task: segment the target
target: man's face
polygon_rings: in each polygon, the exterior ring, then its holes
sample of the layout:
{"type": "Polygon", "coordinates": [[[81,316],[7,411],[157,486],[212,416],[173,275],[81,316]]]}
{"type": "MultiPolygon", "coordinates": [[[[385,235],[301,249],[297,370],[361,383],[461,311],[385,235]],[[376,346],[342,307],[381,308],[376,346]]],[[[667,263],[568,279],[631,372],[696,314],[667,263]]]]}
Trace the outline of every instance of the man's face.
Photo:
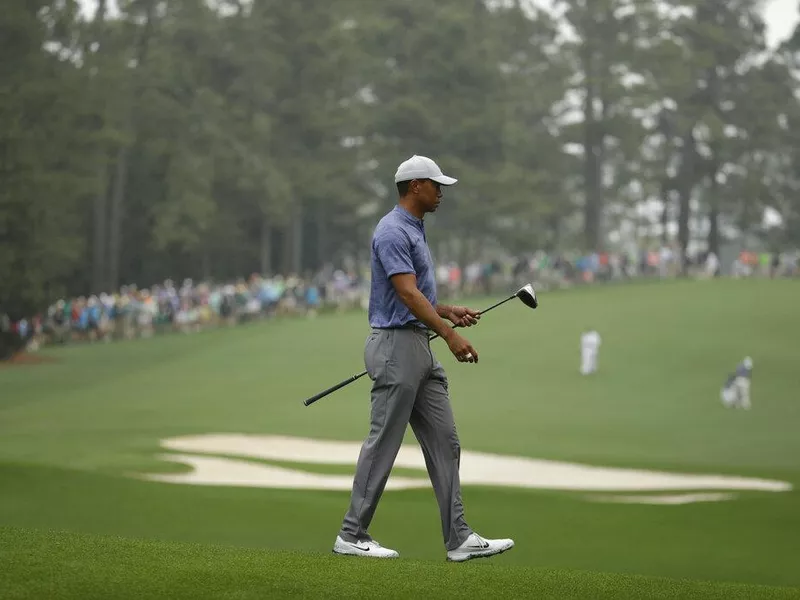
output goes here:
{"type": "Polygon", "coordinates": [[[435,212],[441,201],[442,195],[441,184],[429,179],[415,180],[412,183],[413,188],[420,203],[424,208],[426,212],[435,212]]]}

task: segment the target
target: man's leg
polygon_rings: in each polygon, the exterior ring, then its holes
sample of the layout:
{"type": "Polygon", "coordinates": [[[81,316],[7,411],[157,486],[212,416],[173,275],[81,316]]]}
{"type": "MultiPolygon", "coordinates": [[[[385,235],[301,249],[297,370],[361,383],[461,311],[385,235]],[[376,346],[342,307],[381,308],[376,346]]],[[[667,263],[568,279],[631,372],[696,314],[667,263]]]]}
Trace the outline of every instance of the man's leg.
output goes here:
{"type": "Polygon", "coordinates": [[[362,446],[358,460],[352,490],[350,506],[345,516],[339,536],[345,541],[351,543],[371,539],[367,532],[382,494],[403,439],[426,364],[418,348],[420,334],[407,330],[387,330],[372,334],[368,340],[365,349],[365,362],[373,384],[371,396],[371,425],[369,435],[362,446]]]}
{"type": "Polygon", "coordinates": [[[512,539],[485,539],[473,532],[465,522],[460,489],[459,467],[460,461],[460,447],[449,400],[445,375],[440,364],[435,363],[432,373],[420,388],[411,418],[412,427],[421,446],[440,509],[443,534],[448,560],[460,562],[475,558],[492,556],[507,551],[515,545],[512,539]]]}
{"type": "Polygon", "coordinates": [[[468,538],[472,531],[465,521],[460,489],[459,467],[460,463],[460,446],[448,393],[446,374],[441,365],[437,362],[430,377],[423,382],[418,393],[410,421],[416,437],[422,449],[428,471],[439,506],[444,540],[447,550],[455,550],[468,538]]]}

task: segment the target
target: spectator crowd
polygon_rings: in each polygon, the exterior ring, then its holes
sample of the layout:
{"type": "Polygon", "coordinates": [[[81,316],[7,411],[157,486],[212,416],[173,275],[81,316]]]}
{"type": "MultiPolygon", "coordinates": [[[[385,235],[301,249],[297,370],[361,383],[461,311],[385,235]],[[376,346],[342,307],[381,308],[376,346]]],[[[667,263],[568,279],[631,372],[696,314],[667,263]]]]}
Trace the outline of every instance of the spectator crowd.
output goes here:
{"type": "MultiPolygon", "coordinates": [[[[24,339],[29,352],[44,345],[143,338],[168,332],[192,333],[211,327],[230,326],[255,320],[293,316],[313,317],[322,311],[366,310],[369,298],[369,266],[344,270],[329,268],[310,278],[252,275],[249,279],[226,283],[198,282],[186,278],[178,286],[171,280],[146,288],[126,284],[114,292],[56,300],[44,313],[15,322],[0,314],[0,332],[10,332],[24,339]]],[[[665,245],[658,250],[635,253],[549,253],[541,251],[515,257],[469,263],[463,268],[454,262],[443,262],[437,268],[436,276],[440,299],[488,294],[530,282],[539,290],[632,279],[677,277],[682,267],[680,253],[665,245]]],[[[735,277],[799,277],[800,251],[774,254],[743,252],[733,261],[728,272],[735,277]]],[[[689,275],[698,278],[718,277],[722,272],[721,261],[712,252],[686,260],[689,275]]]]}
{"type": "Polygon", "coordinates": [[[369,292],[364,275],[356,271],[330,270],[307,280],[294,276],[263,277],[256,274],[245,280],[223,283],[201,282],[185,279],[177,286],[171,279],[144,289],[131,283],[112,293],[57,299],[44,313],[12,323],[7,316],[0,316],[0,330],[13,332],[29,341],[28,350],[34,350],[42,345],[59,344],[81,341],[110,341],[118,339],[144,338],[171,331],[187,333],[196,332],[209,327],[227,326],[259,319],[298,315],[313,317],[321,310],[345,310],[366,307],[369,292]]]}

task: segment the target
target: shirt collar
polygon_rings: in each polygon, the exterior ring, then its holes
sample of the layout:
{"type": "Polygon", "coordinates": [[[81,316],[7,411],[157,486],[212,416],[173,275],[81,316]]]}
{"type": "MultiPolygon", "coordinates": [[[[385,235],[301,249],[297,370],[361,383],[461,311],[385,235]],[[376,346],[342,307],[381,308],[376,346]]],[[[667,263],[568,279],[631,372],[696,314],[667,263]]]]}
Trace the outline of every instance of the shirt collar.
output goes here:
{"type": "Polygon", "coordinates": [[[399,204],[395,206],[394,210],[401,218],[410,223],[416,225],[420,227],[424,227],[424,223],[423,219],[419,219],[406,210],[406,209],[399,204]]]}

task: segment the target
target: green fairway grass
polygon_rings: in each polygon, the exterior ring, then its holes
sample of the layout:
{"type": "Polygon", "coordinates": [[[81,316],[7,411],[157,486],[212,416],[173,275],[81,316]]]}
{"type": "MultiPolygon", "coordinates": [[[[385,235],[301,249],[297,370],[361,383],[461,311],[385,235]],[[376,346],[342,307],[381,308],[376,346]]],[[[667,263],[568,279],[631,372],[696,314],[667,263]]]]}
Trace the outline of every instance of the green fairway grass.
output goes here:
{"type": "Polygon", "coordinates": [[[57,532],[35,532],[18,529],[0,529],[0,561],[12,567],[7,573],[4,598],[11,600],[54,598],[88,599],[166,597],[176,599],[226,598],[249,599],[294,597],[337,598],[455,598],[493,596],[566,600],[576,598],[612,599],[635,598],[668,599],[682,598],[731,600],[788,599],[800,597],[800,589],[693,581],[564,570],[500,566],[487,562],[464,565],[411,561],[373,561],[334,557],[329,554],[248,550],[210,545],[168,543],[57,532]]]}
{"type": "MultiPolygon", "coordinates": [[[[586,493],[464,486],[467,521],[485,537],[515,537],[515,550],[491,560],[460,566],[468,591],[515,580],[546,597],[578,597],[595,588],[595,597],[656,597],[661,585],[668,597],[790,597],[791,591],[686,582],[690,580],[800,587],[800,281],[728,280],[619,285],[541,294],[537,312],[512,303],[487,315],[467,336],[481,353],[479,365],[457,364],[440,339],[432,343],[447,372],[463,449],[610,466],[777,479],[795,486],[789,493],[737,492],[734,500],[673,506],[588,503],[586,493]],[[718,399],[720,384],[745,354],[754,358],[753,411],[724,410],[718,399]],[[579,376],[579,332],[591,325],[603,336],[597,376],[579,376]]],[[[365,378],[306,408],[301,400],[363,369],[363,342],[369,330],[364,313],[265,322],[207,332],[46,350],[51,364],[0,367],[0,526],[6,526],[0,542],[10,578],[0,580],[0,597],[23,592],[48,559],[70,565],[72,548],[98,548],[59,576],[68,598],[85,588],[88,597],[102,597],[103,586],[128,586],[174,597],[196,597],[181,582],[217,555],[220,595],[242,598],[268,588],[311,595],[338,589],[331,579],[391,578],[397,595],[415,595],[426,580],[433,595],[445,595],[455,566],[445,564],[433,490],[386,491],[370,532],[383,544],[402,552],[394,566],[341,563],[327,556],[347,506],[348,493],[182,485],[144,481],[133,476],[187,469],[161,459],[160,440],[175,436],[233,432],[361,441],[368,431],[369,381],[365,378]],[[145,588],[142,579],[153,560],[171,548],[181,557],[145,588]],[[290,587],[293,576],[309,587],[290,587]],[[176,594],[164,593],[171,577],[176,594]],[[85,580],[76,566],[85,560],[85,580]],[[241,578],[241,595],[231,586],[241,578]]],[[[349,474],[353,468],[306,465],[308,471],[349,474]]],[[[492,303],[487,299],[469,303],[479,309],[492,303]]],[[[395,475],[425,475],[405,468],[395,475]]],[[[353,596],[369,590],[355,584],[353,596]]]]}

